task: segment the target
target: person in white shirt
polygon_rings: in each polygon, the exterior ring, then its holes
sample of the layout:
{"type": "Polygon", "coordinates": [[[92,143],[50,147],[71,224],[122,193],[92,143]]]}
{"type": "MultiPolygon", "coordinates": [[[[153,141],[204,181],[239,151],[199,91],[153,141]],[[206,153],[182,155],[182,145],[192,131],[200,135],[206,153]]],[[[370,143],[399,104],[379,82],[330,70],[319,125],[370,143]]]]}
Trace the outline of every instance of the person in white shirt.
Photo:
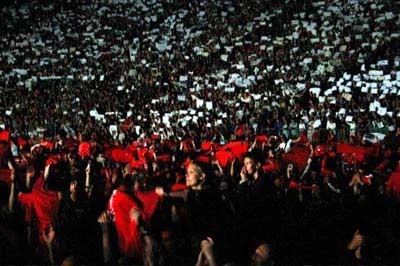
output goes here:
{"type": "Polygon", "coordinates": [[[333,117],[329,117],[329,120],[327,121],[326,128],[327,130],[331,131],[331,132],[334,136],[336,133],[336,123],[333,117]]]}

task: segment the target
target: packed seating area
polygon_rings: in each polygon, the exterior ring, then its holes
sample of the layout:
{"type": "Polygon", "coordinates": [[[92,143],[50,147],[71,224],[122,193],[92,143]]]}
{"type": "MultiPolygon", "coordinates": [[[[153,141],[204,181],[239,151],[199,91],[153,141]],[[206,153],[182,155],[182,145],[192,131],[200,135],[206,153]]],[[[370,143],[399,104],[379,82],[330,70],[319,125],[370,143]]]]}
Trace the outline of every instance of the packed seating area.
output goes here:
{"type": "Polygon", "coordinates": [[[0,235],[0,264],[130,265],[399,265],[400,175],[400,4],[396,1],[339,0],[323,1],[292,0],[200,1],[146,0],[54,1],[5,1],[0,12],[0,181],[1,200],[0,235]]]}

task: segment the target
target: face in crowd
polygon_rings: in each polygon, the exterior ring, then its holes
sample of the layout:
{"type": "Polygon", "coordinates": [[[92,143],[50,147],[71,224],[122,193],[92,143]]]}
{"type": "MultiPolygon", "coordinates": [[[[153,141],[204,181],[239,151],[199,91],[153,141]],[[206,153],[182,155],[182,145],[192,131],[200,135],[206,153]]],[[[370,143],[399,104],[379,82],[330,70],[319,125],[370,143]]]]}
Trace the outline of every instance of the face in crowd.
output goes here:
{"type": "Polygon", "coordinates": [[[76,192],[77,188],[77,181],[73,180],[75,181],[71,181],[70,184],[70,191],[71,193],[76,192]]]}
{"type": "Polygon", "coordinates": [[[268,244],[264,243],[263,243],[259,245],[254,252],[251,258],[253,263],[252,265],[259,266],[265,265],[268,261],[270,257],[270,248],[268,244]]]}
{"type": "Polygon", "coordinates": [[[201,184],[205,177],[205,173],[203,171],[200,166],[194,163],[190,163],[187,168],[186,173],[186,185],[194,189],[198,188],[201,184]]]}
{"type": "Polygon", "coordinates": [[[244,160],[244,167],[247,174],[252,175],[257,171],[257,164],[253,159],[249,157],[245,157],[244,160]]]}

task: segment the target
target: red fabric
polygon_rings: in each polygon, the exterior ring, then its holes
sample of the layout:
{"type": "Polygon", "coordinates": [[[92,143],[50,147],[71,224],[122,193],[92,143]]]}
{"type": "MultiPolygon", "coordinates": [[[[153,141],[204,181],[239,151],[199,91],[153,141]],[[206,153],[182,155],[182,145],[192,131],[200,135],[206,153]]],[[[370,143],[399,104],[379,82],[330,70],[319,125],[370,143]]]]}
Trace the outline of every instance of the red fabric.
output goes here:
{"type": "Polygon", "coordinates": [[[181,191],[187,189],[187,186],[184,184],[178,183],[174,183],[171,187],[170,191],[173,192],[177,191],[181,191]]]}
{"type": "Polygon", "coordinates": [[[241,125],[237,127],[236,132],[235,130],[236,135],[240,137],[244,135],[245,130],[245,126],[243,125],[241,125]]]}
{"type": "Polygon", "coordinates": [[[194,150],[193,144],[193,140],[191,138],[187,138],[185,139],[181,142],[182,144],[182,150],[185,152],[190,152],[194,150]]]}
{"type": "Polygon", "coordinates": [[[143,141],[143,145],[147,144],[145,145],[150,146],[151,146],[152,140],[151,142],[151,138],[144,138],[143,141]]]}
{"type": "Polygon", "coordinates": [[[215,153],[215,158],[218,160],[221,167],[227,167],[230,162],[231,162],[232,158],[232,153],[229,151],[224,150],[220,150],[215,153]]]}
{"type": "Polygon", "coordinates": [[[400,172],[393,172],[389,178],[386,187],[386,191],[388,195],[391,195],[398,199],[400,199],[400,172]]]}
{"type": "Polygon", "coordinates": [[[121,126],[121,130],[125,133],[131,128],[133,124],[131,119],[130,118],[126,118],[122,124],[121,126]]]}
{"type": "Polygon", "coordinates": [[[202,142],[201,146],[201,150],[204,151],[210,151],[212,148],[212,144],[214,144],[210,141],[206,141],[202,142]]]}
{"type": "Polygon", "coordinates": [[[354,159],[358,162],[360,162],[364,159],[366,151],[363,147],[359,146],[350,145],[345,143],[338,143],[336,147],[337,153],[342,154],[343,157],[348,159],[353,157],[354,155],[354,159]]]}
{"type": "Polygon", "coordinates": [[[185,170],[187,168],[192,161],[190,158],[186,158],[183,162],[182,165],[184,168],[185,170]]]}
{"type": "Polygon", "coordinates": [[[320,173],[322,173],[320,174],[325,177],[329,176],[332,176],[334,172],[335,171],[333,171],[329,169],[323,168],[325,169],[322,169],[320,173]]]}
{"type": "Polygon", "coordinates": [[[131,162],[133,160],[133,156],[131,152],[129,150],[121,148],[115,148],[111,150],[111,156],[112,160],[116,162],[127,163],[131,162]]]}
{"type": "Polygon", "coordinates": [[[105,144],[103,145],[104,151],[103,153],[105,158],[110,159],[112,158],[111,152],[112,154],[112,148],[108,145],[105,144]]]}
{"type": "Polygon", "coordinates": [[[255,141],[255,145],[254,147],[259,149],[263,149],[264,148],[263,146],[268,144],[268,139],[266,135],[257,135],[254,140],[255,141]]]}
{"type": "Polygon", "coordinates": [[[178,144],[174,141],[170,140],[164,140],[163,143],[164,146],[171,150],[174,150],[177,145],[178,144]]]}
{"type": "Polygon", "coordinates": [[[107,177],[109,169],[110,168],[101,168],[100,175],[103,177],[107,177]]]}
{"type": "Polygon", "coordinates": [[[3,182],[10,184],[11,184],[11,170],[9,169],[0,169],[0,181],[3,182]]]}
{"type": "Polygon", "coordinates": [[[203,163],[207,164],[210,163],[210,156],[206,155],[199,155],[197,158],[197,162],[203,163]]]}
{"type": "Polygon", "coordinates": [[[51,141],[45,140],[41,140],[43,141],[39,144],[42,146],[50,150],[53,148],[53,143],[49,142],[51,141]]]}
{"type": "Polygon", "coordinates": [[[85,157],[89,157],[90,155],[90,143],[88,142],[81,142],[78,147],[78,153],[82,158],[85,157]]]}
{"type": "Polygon", "coordinates": [[[308,143],[308,139],[306,134],[305,132],[301,132],[300,136],[300,140],[297,142],[300,143],[304,144],[308,143]]]}
{"type": "Polygon", "coordinates": [[[167,154],[163,154],[161,155],[157,155],[157,161],[164,162],[162,163],[167,163],[172,162],[172,158],[171,155],[167,154]]]}
{"type": "Polygon", "coordinates": [[[132,141],[131,145],[130,143],[129,145],[130,145],[136,149],[138,147],[143,145],[141,143],[139,146],[139,141],[135,140],[137,141],[132,141]]]}
{"type": "Polygon", "coordinates": [[[130,163],[131,167],[134,169],[138,169],[143,168],[146,162],[142,160],[132,160],[130,163]]]}
{"type": "Polygon", "coordinates": [[[34,215],[37,217],[38,222],[39,236],[41,236],[43,231],[53,225],[57,215],[59,204],[59,199],[56,191],[44,190],[44,180],[41,176],[35,183],[31,193],[24,193],[19,195],[19,200],[21,204],[25,210],[25,220],[30,222],[34,215]]]}
{"type": "Polygon", "coordinates": [[[301,189],[304,190],[316,190],[316,187],[311,185],[301,185],[301,189]]]}
{"type": "Polygon", "coordinates": [[[155,157],[155,153],[154,149],[149,149],[147,153],[146,152],[146,157],[147,161],[154,161],[155,157]]]}
{"type": "Polygon", "coordinates": [[[276,163],[272,162],[265,164],[262,165],[262,168],[263,172],[268,173],[274,173],[278,171],[278,165],[276,163]]]}
{"type": "Polygon", "coordinates": [[[304,147],[294,147],[291,151],[282,155],[282,161],[287,164],[292,163],[299,171],[303,171],[307,163],[309,156],[310,151],[308,148],[304,147]]]}
{"type": "Polygon", "coordinates": [[[266,135],[257,135],[255,138],[255,140],[259,142],[266,143],[268,142],[268,139],[266,135]]]}
{"type": "Polygon", "coordinates": [[[126,149],[132,152],[133,153],[137,153],[138,145],[137,141],[135,141],[127,145],[126,149]]]}
{"type": "Polygon", "coordinates": [[[18,137],[18,145],[19,149],[21,149],[26,145],[28,144],[28,141],[22,138],[23,137],[18,137]]]}
{"type": "Polygon", "coordinates": [[[51,164],[55,164],[59,161],[58,160],[57,156],[53,156],[55,155],[51,156],[46,160],[45,165],[47,166],[51,164]]]}
{"type": "Polygon", "coordinates": [[[147,152],[148,154],[148,149],[146,148],[138,148],[138,159],[141,160],[146,160],[147,152]]]}
{"type": "Polygon", "coordinates": [[[298,183],[292,180],[289,182],[289,189],[294,189],[298,190],[300,187],[298,183]]]}
{"type": "Polygon", "coordinates": [[[245,141],[233,141],[226,144],[222,147],[221,146],[221,150],[229,150],[232,152],[232,156],[237,159],[240,160],[242,160],[245,153],[247,153],[249,147],[249,143],[245,141]]]}
{"type": "Polygon", "coordinates": [[[302,190],[315,190],[315,187],[311,186],[312,185],[307,185],[305,186],[300,183],[297,182],[293,180],[292,179],[289,183],[289,189],[297,190],[301,189],[302,190]]]}
{"type": "Polygon", "coordinates": [[[149,222],[152,216],[158,205],[159,201],[159,196],[153,191],[144,192],[139,190],[137,192],[136,190],[136,195],[142,203],[143,205],[143,219],[145,222],[149,222]]]}
{"type": "Polygon", "coordinates": [[[356,154],[355,158],[357,162],[360,162],[364,160],[366,153],[366,149],[364,149],[364,148],[360,146],[356,146],[355,149],[355,156],[356,154]]]}
{"type": "Polygon", "coordinates": [[[314,151],[314,156],[320,157],[321,156],[325,154],[328,150],[328,146],[323,144],[318,144],[320,145],[317,145],[314,151]]]}
{"type": "Polygon", "coordinates": [[[0,141],[4,141],[8,142],[10,139],[10,132],[8,130],[4,130],[0,132],[0,141]]]}
{"type": "Polygon", "coordinates": [[[39,178],[35,183],[31,193],[34,195],[34,207],[36,215],[39,221],[40,227],[43,230],[49,227],[53,223],[56,218],[58,210],[59,204],[59,199],[56,191],[46,191],[43,186],[44,186],[44,182],[43,178],[39,178]]]}
{"type": "MultiPolygon", "coordinates": [[[[379,164],[375,170],[380,171],[384,171],[386,168],[389,162],[389,160],[387,159],[383,159],[381,163],[379,164]]],[[[398,169],[395,171],[399,171],[398,169]]]]}
{"type": "Polygon", "coordinates": [[[137,204],[131,196],[125,193],[118,190],[114,190],[110,199],[108,206],[109,210],[113,213],[114,217],[115,224],[118,236],[118,242],[120,250],[125,256],[132,257],[138,257],[141,253],[142,248],[140,238],[140,234],[137,222],[130,217],[130,213],[133,208],[140,210],[137,204]]]}
{"type": "Polygon", "coordinates": [[[160,139],[160,135],[155,133],[154,133],[151,135],[151,139],[154,140],[159,140],[160,139]]]}
{"type": "Polygon", "coordinates": [[[336,148],[337,153],[345,153],[350,154],[354,152],[354,146],[344,143],[337,143],[336,148]]]}
{"type": "Polygon", "coordinates": [[[363,176],[361,179],[364,184],[371,185],[372,183],[372,178],[369,176],[363,176]]]}
{"type": "Polygon", "coordinates": [[[204,151],[212,151],[210,150],[214,151],[218,149],[218,144],[215,143],[211,141],[206,141],[202,142],[201,146],[201,150],[204,151]]]}

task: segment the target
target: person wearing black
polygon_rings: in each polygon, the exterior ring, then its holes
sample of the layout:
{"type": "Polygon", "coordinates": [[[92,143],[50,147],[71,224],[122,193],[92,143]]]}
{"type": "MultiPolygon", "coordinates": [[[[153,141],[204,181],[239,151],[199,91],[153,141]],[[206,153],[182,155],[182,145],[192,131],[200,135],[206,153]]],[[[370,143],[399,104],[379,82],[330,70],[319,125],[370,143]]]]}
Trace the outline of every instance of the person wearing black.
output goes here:
{"type": "Polygon", "coordinates": [[[102,260],[101,243],[101,232],[97,224],[97,217],[92,204],[84,190],[74,178],[70,183],[69,192],[61,199],[58,215],[58,222],[56,228],[60,242],[60,247],[59,252],[61,257],[64,258],[68,256],[72,256],[76,262],[84,264],[90,264],[95,262],[101,264],[102,260]]]}
{"type": "Polygon", "coordinates": [[[162,191],[163,195],[171,197],[183,197],[184,201],[183,206],[185,215],[181,215],[182,223],[182,228],[180,229],[185,231],[185,237],[188,244],[188,248],[187,253],[195,252],[187,255],[192,258],[196,258],[200,243],[204,240],[211,239],[215,245],[215,255],[218,265],[222,265],[230,261],[234,260],[236,244],[235,237],[235,229],[232,223],[235,219],[229,204],[225,201],[217,187],[214,183],[209,180],[213,177],[199,163],[191,162],[186,169],[186,183],[187,189],[178,193],[173,192],[167,193],[162,191]]]}
{"type": "Polygon", "coordinates": [[[231,209],[229,203],[225,201],[217,187],[210,179],[212,179],[212,174],[207,172],[200,164],[192,163],[187,167],[186,180],[186,185],[189,187],[185,207],[188,213],[189,231],[191,236],[191,240],[194,245],[198,246],[201,241],[208,238],[212,238],[215,243],[217,263],[222,265],[234,259],[235,253],[235,226],[231,223],[235,221],[234,214],[231,209]]]}
{"type": "Polygon", "coordinates": [[[261,169],[260,160],[257,159],[257,155],[251,152],[244,155],[244,164],[240,173],[240,180],[238,188],[239,202],[238,210],[239,220],[239,225],[241,236],[241,243],[245,246],[249,247],[258,238],[272,239],[277,216],[275,211],[276,201],[276,190],[272,178],[264,174],[261,169]]]}

